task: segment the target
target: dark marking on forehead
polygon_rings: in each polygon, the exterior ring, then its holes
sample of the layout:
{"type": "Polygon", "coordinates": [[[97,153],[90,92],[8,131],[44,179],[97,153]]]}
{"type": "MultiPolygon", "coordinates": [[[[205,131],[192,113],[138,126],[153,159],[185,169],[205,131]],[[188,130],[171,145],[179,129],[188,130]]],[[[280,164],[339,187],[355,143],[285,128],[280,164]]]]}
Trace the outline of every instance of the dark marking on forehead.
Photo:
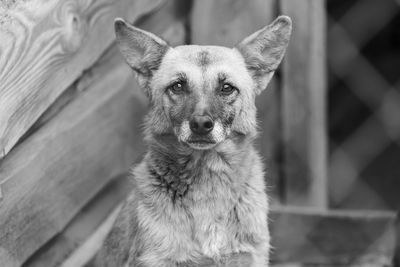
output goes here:
{"type": "Polygon", "coordinates": [[[202,50],[204,51],[200,51],[198,55],[198,64],[201,68],[202,67],[209,65],[211,60],[210,59],[210,55],[208,51],[202,50]]]}

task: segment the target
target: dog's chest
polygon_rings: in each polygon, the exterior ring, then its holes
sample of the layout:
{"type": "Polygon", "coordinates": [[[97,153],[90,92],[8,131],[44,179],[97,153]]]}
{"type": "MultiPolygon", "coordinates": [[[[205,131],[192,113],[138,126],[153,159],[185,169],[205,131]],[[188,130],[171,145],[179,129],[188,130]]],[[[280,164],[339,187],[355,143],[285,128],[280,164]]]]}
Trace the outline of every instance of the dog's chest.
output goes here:
{"type": "Polygon", "coordinates": [[[187,168],[179,173],[179,178],[162,176],[160,186],[155,187],[159,193],[158,197],[149,202],[156,204],[154,210],[156,215],[149,221],[153,224],[148,225],[152,235],[157,236],[156,240],[167,253],[166,257],[182,261],[205,257],[210,258],[216,258],[233,253],[253,251],[255,242],[260,233],[267,232],[266,223],[266,216],[267,204],[262,188],[263,183],[252,185],[245,181],[254,181],[258,179],[262,180],[261,171],[259,176],[249,171],[245,173],[232,170],[227,167],[222,169],[221,165],[211,164],[196,168],[187,168]],[[178,190],[184,181],[184,190],[178,190]],[[170,186],[169,180],[175,182],[170,186]]]}
{"type": "MultiPolygon", "coordinates": [[[[214,184],[190,195],[187,197],[192,197],[191,202],[187,210],[191,226],[191,239],[196,249],[203,255],[210,257],[215,257],[236,252],[248,250],[248,245],[237,237],[242,236],[244,228],[239,216],[243,216],[243,214],[239,215],[238,212],[245,210],[249,211],[248,208],[244,208],[242,203],[239,203],[240,193],[234,188],[227,186],[219,186],[214,184]]],[[[251,213],[244,215],[249,219],[254,215],[251,213]]]]}
{"type": "Polygon", "coordinates": [[[202,254],[212,257],[218,255],[226,254],[231,252],[237,242],[235,242],[235,233],[238,229],[237,220],[235,220],[234,213],[235,205],[231,199],[228,199],[222,195],[220,197],[207,201],[202,202],[191,209],[193,232],[193,241],[198,244],[198,248],[202,254]]]}

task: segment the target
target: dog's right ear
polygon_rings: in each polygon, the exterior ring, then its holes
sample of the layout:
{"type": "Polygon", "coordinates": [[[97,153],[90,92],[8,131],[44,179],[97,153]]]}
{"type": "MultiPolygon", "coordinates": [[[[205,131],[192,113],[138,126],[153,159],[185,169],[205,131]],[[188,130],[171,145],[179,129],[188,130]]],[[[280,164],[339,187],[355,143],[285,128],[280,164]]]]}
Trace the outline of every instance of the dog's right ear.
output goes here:
{"type": "Polygon", "coordinates": [[[258,93],[265,89],[274,72],[280,63],[285,53],[285,51],[288,45],[292,29],[292,23],[290,18],[286,16],[280,16],[269,25],[254,33],[243,40],[235,47],[240,51],[244,58],[248,69],[258,84],[257,93],[258,93]]]}
{"type": "Polygon", "coordinates": [[[139,83],[143,82],[143,80],[148,80],[152,75],[154,71],[158,69],[162,59],[169,47],[167,43],[162,39],[153,34],[137,28],[124,21],[123,19],[117,18],[114,24],[115,26],[116,38],[118,46],[123,56],[132,69],[136,71],[139,79],[139,83]]]}

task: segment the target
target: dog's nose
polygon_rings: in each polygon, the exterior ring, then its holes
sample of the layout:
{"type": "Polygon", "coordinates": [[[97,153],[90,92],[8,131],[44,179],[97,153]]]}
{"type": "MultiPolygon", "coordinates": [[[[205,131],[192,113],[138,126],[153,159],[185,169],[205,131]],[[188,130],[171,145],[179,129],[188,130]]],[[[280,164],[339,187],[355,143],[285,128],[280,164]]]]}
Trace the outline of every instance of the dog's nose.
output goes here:
{"type": "Polygon", "coordinates": [[[214,124],[213,120],[208,116],[194,115],[196,116],[193,116],[190,122],[190,128],[193,133],[200,135],[205,135],[209,133],[213,128],[214,124]]]}

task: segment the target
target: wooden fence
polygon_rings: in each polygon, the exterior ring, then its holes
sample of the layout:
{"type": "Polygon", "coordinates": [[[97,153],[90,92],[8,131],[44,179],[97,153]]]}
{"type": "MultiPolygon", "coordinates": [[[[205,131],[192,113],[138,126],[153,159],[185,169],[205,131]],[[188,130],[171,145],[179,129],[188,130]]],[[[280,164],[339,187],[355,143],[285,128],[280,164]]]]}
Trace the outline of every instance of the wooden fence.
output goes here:
{"type": "Polygon", "coordinates": [[[147,104],[130,70],[120,57],[114,42],[113,23],[114,17],[122,17],[145,29],[160,35],[173,45],[194,43],[201,44],[233,45],[242,38],[270,22],[279,14],[291,15],[294,23],[293,37],[283,64],[266,92],[257,99],[262,134],[258,141],[260,149],[269,163],[269,174],[267,180],[276,207],[272,213],[273,244],[276,248],[272,259],[277,263],[356,265],[384,266],[390,264],[394,252],[394,216],[389,213],[364,214],[327,211],[325,83],[325,20],[324,2],[319,0],[253,0],[249,1],[227,0],[190,1],[178,0],[69,0],[65,1],[19,0],[0,2],[0,266],[83,266],[88,262],[106,233],[116,208],[130,189],[123,174],[144,149],[140,126],[147,104]],[[306,209],[278,208],[284,205],[302,206],[306,209]],[[352,234],[352,247],[346,240],[348,234],[352,234]],[[329,231],[336,231],[339,236],[332,236],[329,231]],[[370,230],[366,236],[360,229],[370,230]]]}

